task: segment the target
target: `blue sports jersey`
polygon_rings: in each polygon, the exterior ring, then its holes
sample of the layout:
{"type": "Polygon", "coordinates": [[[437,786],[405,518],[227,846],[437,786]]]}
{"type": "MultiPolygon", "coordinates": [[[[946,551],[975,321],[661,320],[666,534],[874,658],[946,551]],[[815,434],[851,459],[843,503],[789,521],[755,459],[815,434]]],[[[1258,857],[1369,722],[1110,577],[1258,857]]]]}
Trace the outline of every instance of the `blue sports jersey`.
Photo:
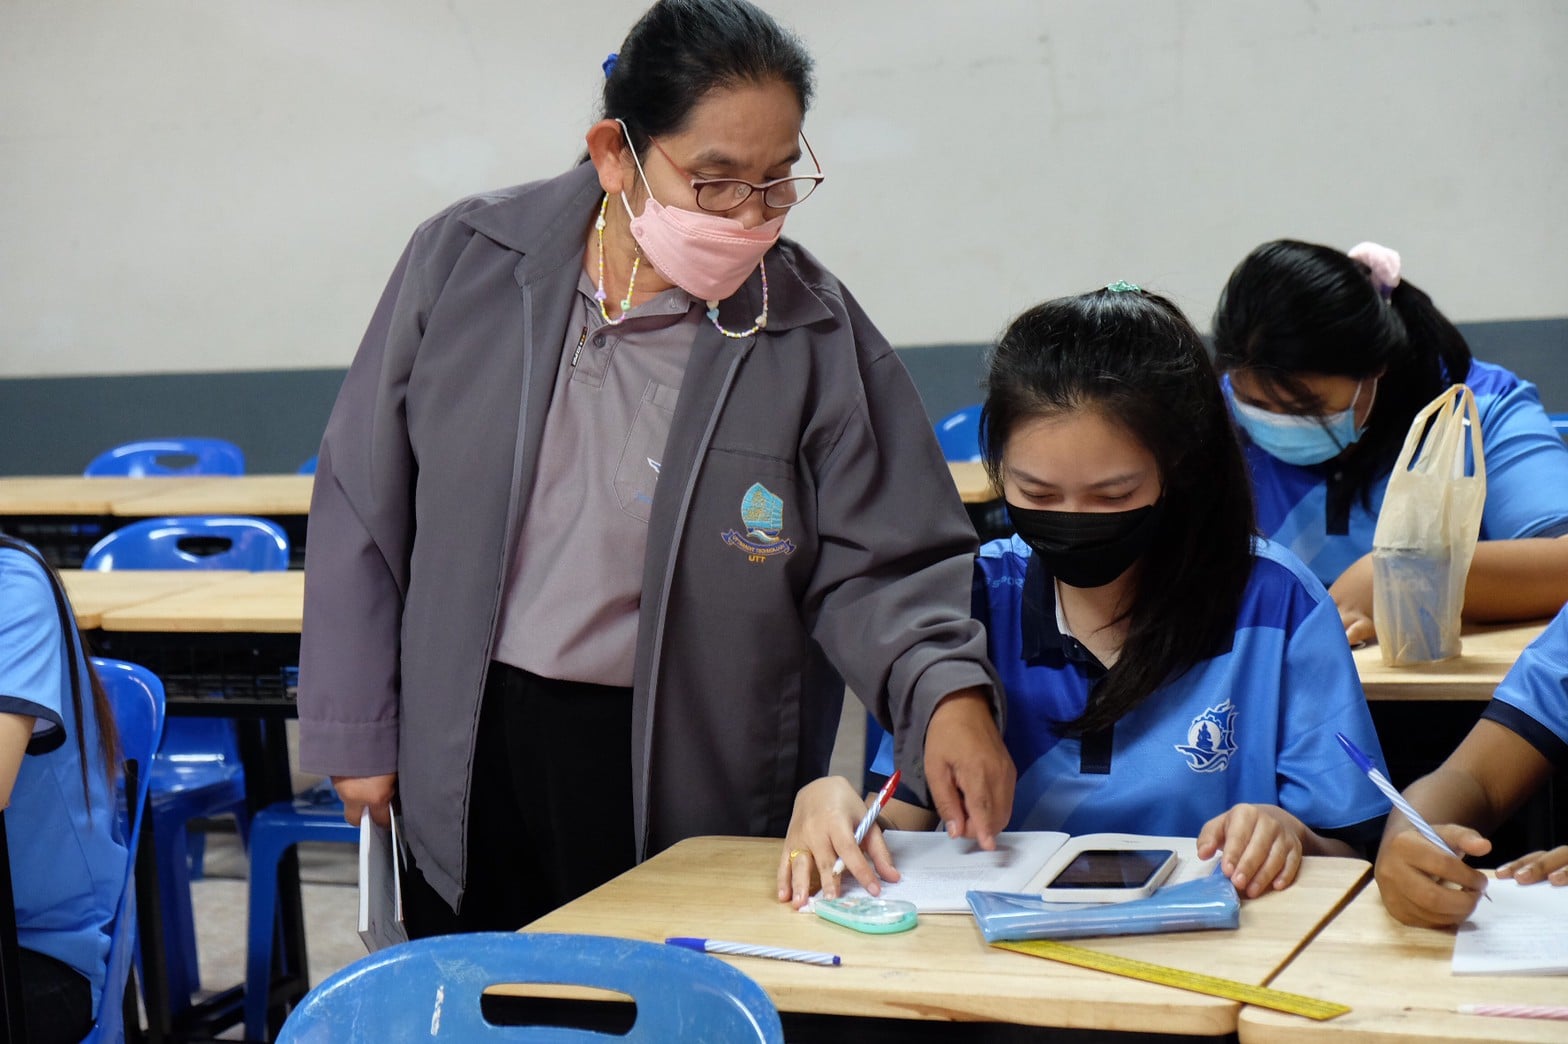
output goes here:
{"type": "MultiPolygon", "coordinates": [[[[1381,751],[1336,609],[1321,586],[1289,552],[1260,539],[1230,647],[1163,685],[1103,734],[1063,739],[1053,727],[1081,715],[1092,687],[1107,671],[1080,642],[1058,630],[1054,582],[1026,545],[1016,537],[984,545],[975,564],[974,612],[987,626],[989,651],[1009,700],[1004,739],[1019,772],[1010,829],[1196,836],[1207,821],[1241,802],[1282,806],[1317,832],[1364,843],[1378,836],[1388,804],[1342,751],[1333,734],[1343,732],[1382,765],[1381,751]]],[[[873,771],[891,771],[891,740],[886,736],[873,771]]]]}
{"type": "Polygon", "coordinates": [[[1568,767],[1568,607],[1564,607],[1536,640],[1522,653],[1496,690],[1482,717],[1495,721],[1526,739],[1560,770],[1568,767]]]}
{"type": "MultiPolygon", "coordinates": [[[[1481,421],[1487,485],[1480,539],[1495,540],[1558,536],[1568,532],[1568,447],[1550,424],[1533,384],[1496,365],[1474,361],[1466,381],[1475,397],[1481,421]]],[[[1385,493],[1387,473],[1375,480],[1370,509],[1356,497],[1347,518],[1329,524],[1326,492],[1335,470],[1333,462],[1308,467],[1283,463],[1248,441],[1244,431],[1240,433],[1253,485],[1260,531],[1301,558],[1325,585],[1332,584],[1350,565],[1371,551],[1376,523],[1385,493]]],[[[1231,395],[1229,377],[1223,380],[1228,401],[1231,395]]]]}
{"type": "Polygon", "coordinates": [[[127,852],[121,840],[112,788],[96,756],[99,738],[90,702],[83,707],[82,723],[89,759],[91,816],[84,795],[69,672],[78,673],[84,702],[92,698],[79,642],[63,634],[51,584],[42,566],[20,550],[0,547],[0,712],[31,716],[37,720],[5,815],[20,946],[55,958],[81,972],[91,983],[94,1011],[98,1006],[106,970],[110,926],[125,877],[127,852]]]}

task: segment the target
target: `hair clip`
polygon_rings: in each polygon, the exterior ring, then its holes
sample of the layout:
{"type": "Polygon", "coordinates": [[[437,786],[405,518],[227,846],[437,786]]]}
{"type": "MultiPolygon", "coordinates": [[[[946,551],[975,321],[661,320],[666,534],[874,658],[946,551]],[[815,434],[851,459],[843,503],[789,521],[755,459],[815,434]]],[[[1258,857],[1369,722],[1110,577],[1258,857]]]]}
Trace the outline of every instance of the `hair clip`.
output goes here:
{"type": "Polygon", "coordinates": [[[1113,293],[1134,292],[1141,292],[1141,287],[1135,284],[1122,280],[1118,280],[1105,286],[1105,290],[1113,293]]]}
{"type": "Polygon", "coordinates": [[[601,67],[606,78],[609,79],[615,68],[618,61],[618,53],[611,52],[602,63],[601,67]]]}
{"type": "Polygon", "coordinates": [[[1382,298],[1388,299],[1401,282],[1401,257],[1397,251],[1373,242],[1363,242],[1347,251],[1349,257],[1362,263],[1368,268],[1371,281],[1382,298]]]}

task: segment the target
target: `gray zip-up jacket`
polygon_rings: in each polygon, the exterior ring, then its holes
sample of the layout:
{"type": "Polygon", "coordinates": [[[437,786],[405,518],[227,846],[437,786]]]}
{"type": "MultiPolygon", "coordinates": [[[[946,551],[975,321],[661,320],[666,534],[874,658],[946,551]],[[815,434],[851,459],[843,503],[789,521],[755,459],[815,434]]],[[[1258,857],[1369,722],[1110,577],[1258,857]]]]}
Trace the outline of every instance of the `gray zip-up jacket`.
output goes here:
{"type": "MultiPolygon", "coordinates": [[[[800,247],[783,239],[766,256],[771,310],[765,331],[734,341],[706,325],[695,341],[673,419],[649,523],[633,690],[633,786],[638,859],[695,834],[783,835],[798,786],[827,772],[846,681],[897,738],[896,761],[921,795],[925,725],[942,696],[973,685],[987,688],[1000,721],[1000,691],[969,607],[974,536],[913,385],[895,354],[839,282],[800,247]]],[[[301,767],[314,772],[358,777],[396,771],[406,839],[427,881],[456,907],[466,875],[467,810],[481,694],[494,643],[507,568],[526,507],[588,229],[601,194],[593,168],[586,164],[553,179],[464,200],[419,227],[399,261],[341,389],[322,443],[310,514],[299,698],[301,767]]],[[[722,311],[732,329],[761,311],[761,280],[756,273],[722,311]]]]}

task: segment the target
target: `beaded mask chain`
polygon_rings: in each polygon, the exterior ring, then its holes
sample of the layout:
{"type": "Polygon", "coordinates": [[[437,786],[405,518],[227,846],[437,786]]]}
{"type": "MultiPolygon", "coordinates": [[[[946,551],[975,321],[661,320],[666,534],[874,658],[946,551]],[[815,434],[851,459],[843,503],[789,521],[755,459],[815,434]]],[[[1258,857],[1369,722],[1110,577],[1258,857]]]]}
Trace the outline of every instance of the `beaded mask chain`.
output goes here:
{"type": "Polygon", "coordinates": [[[609,197],[606,193],[601,204],[601,208],[595,223],[598,246],[598,277],[595,298],[604,321],[609,325],[618,325],[625,321],[627,313],[632,306],[632,295],[641,259],[641,250],[636,250],[630,277],[625,295],[620,302],[621,315],[617,318],[611,319],[605,306],[607,295],[605,288],[604,269],[604,230],[606,226],[605,216],[609,197]]]}
{"type": "Polygon", "coordinates": [[[763,298],[762,312],[754,320],[754,324],[750,329],[740,332],[730,331],[720,324],[718,317],[718,301],[712,300],[707,301],[707,317],[717,330],[727,338],[740,339],[751,336],[767,326],[769,295],[765,261],[759,261],[763,298]]]}

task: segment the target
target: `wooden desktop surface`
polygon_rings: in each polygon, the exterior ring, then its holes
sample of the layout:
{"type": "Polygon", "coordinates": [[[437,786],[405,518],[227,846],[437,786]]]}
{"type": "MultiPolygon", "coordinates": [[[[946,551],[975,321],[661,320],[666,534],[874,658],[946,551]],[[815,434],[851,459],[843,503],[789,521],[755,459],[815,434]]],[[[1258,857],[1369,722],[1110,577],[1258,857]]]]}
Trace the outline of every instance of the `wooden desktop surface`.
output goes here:
{"type": "Polygon", "coordinates": [[[218,580],[103,611],[98,625],[105,631],[178,633],[299,633],[302,621],[304,572],[298,570],[255,573],[212,573],[218,580]]]}
{"type": "Polygon", "coordinates": [[[169,570],[130,570],[111,572],[72,570],[60,570],[62,582],[80,627],[87,629],[99,629],[103,614],[194,589],[222,582],[241,574],[219,571],[169,570]]]}
{"type": "Polygon", "coordinates": [[[984,503],[997,499],[999,495],[994,489],[982,463],[976,462],[948,462],[949,469],[962,501],[967,504],[984,503]]]}
{"type": "Polygon", "coordinates": [[[110,515],[130,517],[194,514],[305,515],[308,511],[313,475],[247,475],[243,476],[120,477],[44,476],[0,477],[0,515],[110,515]]]}
{"type": "MultiPolygon", "coordinates": [[[[610,935],[659,941],[671,936],[696,936],[837,953],[845,963],[836,968],[761,959],[724,957],[759,982],[784,1012],[922,1020],[983,1021],[1105,1030],[1221,1035],[1235,1032],[1240,1005],[1225,1000],[1087,970],[989,947],[969,915],[924,915],[914,931],[890,936],[864,935],[794,911],[774,898],[774,874],[781,842],[770,839],[707,837],[686,840],[585,896],[528,925],[524,930],[610,935]]],[[[1091,948],[1257,984],[1266,983],[1300,945],[1362,884],[1371,868],[1360,860],[1308,858],[1294,887],[1244,904],[1240,930],[1086,940],[1091,948]]],[[[539,995],[541,988],[502,987],[495,991],[539,995]]]]}
{"type": "Polygon", "coordinates": [[[1362,891],[1270,985],[1283,990],[1334,999],[1351,1006],[1353,1011],[1321,1024],[1249,1006],[1240,1014],[1239,1041],[1273,1044],[1390,1044],[1397,1041],[1453,1042],[1488,1041],[1562,1042],[1568,1039],[1568,1024],[1541,1020],[1460,1015],[1457,1005],[1485,1003],[1551,1005],[1568,1005],[1568,978],[1561,976],[1453,976],[1450,969],[1455,933],[1403,926],[1387,914],[1375,882],[1362,891]]]}
{"type": "Polygon", "coordinates": [[[128,503],[136,498],[153,495],[197,480],[186,478],[87,478],[80,476],[24,476],[20,477],[0,477],[0,515],[110,515],[115,503],[128,503]]]}
{"type": "Polygon", "coordinates": [[[1434,663],[1403,667],[1384,666],[1379,646],[1373,644],[1354,651],[1353,656],[1368,700],[1487,701],[1525,647],[1540,635],[1549,621],[1542,620],[1520,624],[1466,628],[1461,640],[1461,653],[1458,657],[1434,663]]]}

